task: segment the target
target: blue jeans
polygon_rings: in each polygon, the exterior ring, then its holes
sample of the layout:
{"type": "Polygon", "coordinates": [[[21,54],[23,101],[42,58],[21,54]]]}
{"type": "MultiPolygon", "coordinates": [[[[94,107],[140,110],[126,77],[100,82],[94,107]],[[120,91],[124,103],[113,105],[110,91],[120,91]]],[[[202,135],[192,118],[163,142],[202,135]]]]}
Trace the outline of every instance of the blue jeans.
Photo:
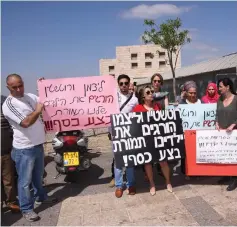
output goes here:
{"type": "Polygon", "coordinates": [[[13,148],[12,155],[11,153],[12,158],[15,162],[16,166],[16,170],[18,174],[18,189],[19,203],[22,213],[26,213],[32,211],[34,207],[35,200],[39,201],[43,201],[47,198],[47,194],[42,185],[43,176],[44,170],[44,153],[43,144],[29,148],[23,149],[19,149],[13,148]],[[31,193],[30,188],[30,184],[32,184],[34,191],[34,197],[31,193]]]}
{"type": "MultiPolygon", "coordinates": [[[[123,171],[122,167],[121,169],[114,167],[115,180],[115,184],[116,188],[123,188],[123,171]]],[[[135,185],[135,178],[134,173],[134,169],[133,167],[131,168],[126,168],[126,173],[127,183],[126,181],[127,188],[128,188],[135,185]]]]}

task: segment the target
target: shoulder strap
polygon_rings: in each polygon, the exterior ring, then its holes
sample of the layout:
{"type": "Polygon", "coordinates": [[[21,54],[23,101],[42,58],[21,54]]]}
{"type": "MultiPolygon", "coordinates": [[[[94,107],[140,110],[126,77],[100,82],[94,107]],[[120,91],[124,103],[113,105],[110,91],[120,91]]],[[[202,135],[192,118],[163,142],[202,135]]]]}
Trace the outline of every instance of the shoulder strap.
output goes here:
{"type": "Polygon", "coordinates": [[[120,108],[120,111],[122,111],[122,110],[127,104],[131,99],[133,97],[133,93],[131,93],[130,97],[126,100],[120,108]]]}

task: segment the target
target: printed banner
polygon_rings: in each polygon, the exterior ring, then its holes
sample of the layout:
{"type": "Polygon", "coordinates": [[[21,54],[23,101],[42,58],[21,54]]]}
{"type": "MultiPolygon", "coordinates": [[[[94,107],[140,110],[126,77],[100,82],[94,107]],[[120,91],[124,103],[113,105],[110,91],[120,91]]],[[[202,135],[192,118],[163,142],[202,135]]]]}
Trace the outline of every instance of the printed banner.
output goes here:
{"type": "Polygon", "coordinates": [[[180,115],[182,119],[183,130],[190,130],[211,129],[215,129],[216,110],[217,106],[216,104],[181,104],[177,106],[169,106],[168,109],[179,109],[180,111],[180,115]]]}
{"type": "Polygon", "coordinates": [[[115,79],[110,76],[93,76],[95,77],[74,78],[52,79],[39,81],[38,85],[40,101],[45,104],[45,110],[43,111],[43,115],[46,131],[66,131],[90,128],[105,127],[110,126],[110,114],[119,113],[119,108],[117,100],[117,85],[115,79]]]}
{"type": "Polygon", "coordinates": [[[184,132],[185,136],[186,160],[185,171],[185,172],[187,176],[237,176],[237,164],[222,164],[218,163],[218,164],[213,163],[209,163],[201,164],[196,163],[196,132],[198,131],[192,130],[187,130],[184,132]]]}
{"type": "Polygon", "coordinates": [[[228,133],[224,130],[219,131],[215,130],[208,130],[200,131],[202,130],[198,131],[197,130],[196,139],[196,162],[199,163],[212,163],[233,164],[237,164],[237,130],[235,130],[230,133],[228,133]]]}
{"type": "Polygon", "coordinates": [[[162,111],[153,111],[137,113],[123,113],[112,115],[111,116],[113,149],[116,165],[118,168],[125,167],[129,167],[146,164],[146,163],[168,161],[184,158],[184,138],[179,111],[173,110],[164,110],[162,111]]]}

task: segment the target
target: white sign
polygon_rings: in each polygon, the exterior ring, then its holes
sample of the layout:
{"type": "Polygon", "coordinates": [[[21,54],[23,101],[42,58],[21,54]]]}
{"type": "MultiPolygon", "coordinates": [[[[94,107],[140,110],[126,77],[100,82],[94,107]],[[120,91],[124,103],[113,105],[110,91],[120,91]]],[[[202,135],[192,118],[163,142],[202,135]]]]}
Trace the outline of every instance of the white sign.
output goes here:
{"type": "Polygon", "coordinates": [[[227,131],[221,130],[222,131],[214,130],[197,130],[196,137],[196,163],[208,163],[231,164],[237,164],[237,130],[234,130],[230,133],[225,132],[227,131]]]}

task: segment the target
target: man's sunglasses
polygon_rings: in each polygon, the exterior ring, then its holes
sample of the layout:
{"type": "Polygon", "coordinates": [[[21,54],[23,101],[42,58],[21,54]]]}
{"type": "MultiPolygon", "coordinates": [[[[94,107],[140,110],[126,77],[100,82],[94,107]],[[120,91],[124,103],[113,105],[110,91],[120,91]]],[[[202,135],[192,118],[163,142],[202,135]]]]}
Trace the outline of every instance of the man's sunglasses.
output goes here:
{"type": "Polygon", "coordinates": [[[153,80],[153,83],[161,83],[161,80],[153,80]]]}
{"type": "Polygon", "coordinates": [[[151,90],[145,92],[147,93],[145,94],[149,95],[154,93],[154,91],[153,90],[149,91],[151,90]]]}
{"type": "Polygon", "coordinates": [[[126,85],[127,87],[129,84],[129,82],[120,82],[119,85],[120,86],[126,85]]]}

